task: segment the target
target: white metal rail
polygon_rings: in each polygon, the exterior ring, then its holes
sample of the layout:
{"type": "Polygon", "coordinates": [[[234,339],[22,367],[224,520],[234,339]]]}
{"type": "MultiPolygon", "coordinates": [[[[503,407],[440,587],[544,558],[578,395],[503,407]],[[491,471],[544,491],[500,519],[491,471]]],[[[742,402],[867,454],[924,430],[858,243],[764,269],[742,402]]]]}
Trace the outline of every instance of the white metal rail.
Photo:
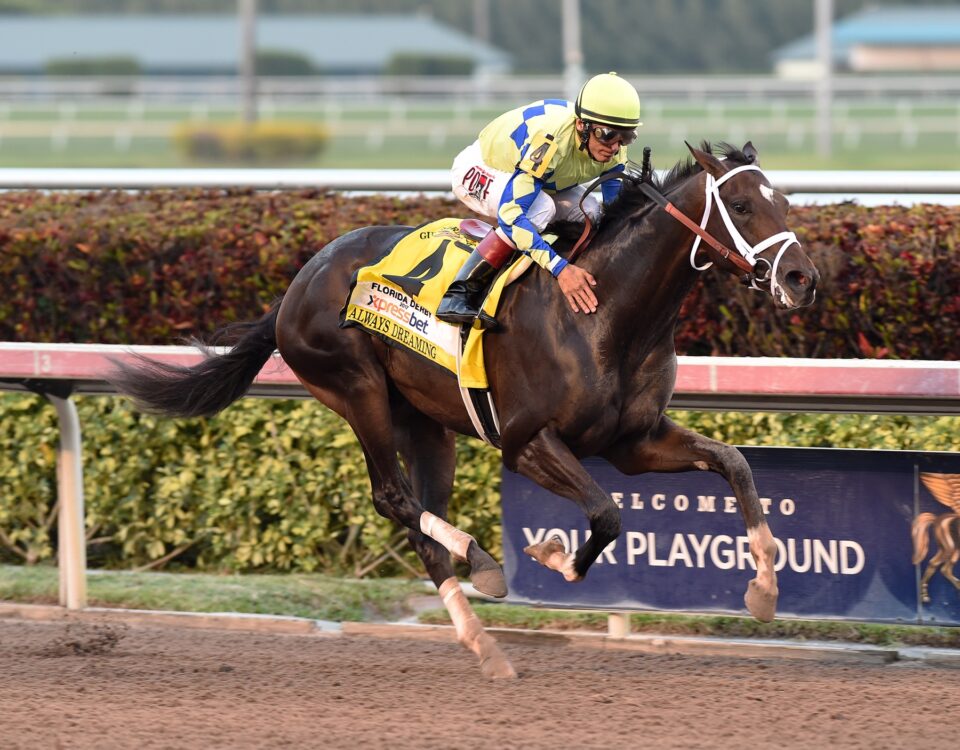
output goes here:
{"type": "MultiPolygon", "coordinates": [[[[142,190],[160,188],[251,188],[259,190],[318,189],[358,191],[450,192],[449,170],[439,169],[192,169],[171,168],[141,169],[53,168],[0,168],[0,189],[81,190],[119,189],[142,190]]],[[[855,194],[960,195],[960,173],[953,171],[832,171],[768,170],[764,173],[778,189],[789,194],[855,194]]]]}
{"type": "MultiPolygon", "coordinates": [[[[680,357],[676,390],[670,405],[676,408],[712,408],[736,410],[789,410],[960,414],[960,362],[790,359],[786,358],[680,357]]],[[[80,423],[70,394],[108,394],[116,392],[105,378],[112,366],[111,359],[129,359],[135,352],[184,366],[199,362],[202,356],[194,347],[135,347],[95,345],[0,343],[0,390],[26,390],[45,395],[56,406],[60,422],[58,469],[60,576],[60,603],[72,610],[86,607],[86,558],[83,526],[84,506],[80,423]]],[[[248,396],[309,397],[278,355],[263,367],[248,396]]]]}

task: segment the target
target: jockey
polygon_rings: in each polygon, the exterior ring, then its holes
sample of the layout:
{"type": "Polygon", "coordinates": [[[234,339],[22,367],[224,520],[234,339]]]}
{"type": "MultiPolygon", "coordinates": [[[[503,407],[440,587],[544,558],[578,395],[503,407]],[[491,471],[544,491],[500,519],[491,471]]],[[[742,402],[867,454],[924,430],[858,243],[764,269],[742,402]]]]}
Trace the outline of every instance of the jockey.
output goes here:
{"type": "MultiPolygon", "coordinates": [[[[639,96],[632,85],[612,72],[591,78],[582,86],[575,103],[560,99],[545,99],[505,113],[484,127],[476,141],[457,155],[452,168],[453,193],[473,212],[496,220],[497,229],[489,233],[477,246],[442,299],[436,315],[441,321],[470,324],[477,318],[487,284],[518,248],[556,278],[573,312],[594,313],[598,302],[592,288],[597,283],[592,275],[556,254],[540,234],[553,219],[583,221],[579,203],[589,182],[609,172],[623,171],[627,159],[626,146],[635,140],[640,116],[639,96]]],[[[602,184],[603,203],[608,203],[619,193],[620,180],[611,180],[602,184]]],[[[584,202],[584,209],[596,223],[601,215],[599,202],[591,194],[584,202]]],[[[496,325],[495,319],[483,314],[480,321],[483,328],[496,325]]]]}

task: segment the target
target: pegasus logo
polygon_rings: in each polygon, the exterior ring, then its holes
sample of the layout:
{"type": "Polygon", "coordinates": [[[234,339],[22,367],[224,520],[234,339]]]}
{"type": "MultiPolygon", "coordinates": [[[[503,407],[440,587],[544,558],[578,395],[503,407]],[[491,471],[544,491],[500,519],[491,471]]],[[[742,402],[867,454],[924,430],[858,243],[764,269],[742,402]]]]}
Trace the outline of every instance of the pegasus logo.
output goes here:
{"type": "Polygon", "coordinates": [[[918,564],[923,561],[929,551],[929,531],[931,526],[938,548],[930,560],[921,578],[921,598],[923,603],[930,604],[929,582],[938,569],[945,578],[960,592],[960,582],[954,574],[953,569],[960,556],[960,474],[920,473],[920,480],[937,501],[951,509],[951,512],[941,514],[923,513],[915,518],[912,525],[913,553],[913,563],[918,564]]]}

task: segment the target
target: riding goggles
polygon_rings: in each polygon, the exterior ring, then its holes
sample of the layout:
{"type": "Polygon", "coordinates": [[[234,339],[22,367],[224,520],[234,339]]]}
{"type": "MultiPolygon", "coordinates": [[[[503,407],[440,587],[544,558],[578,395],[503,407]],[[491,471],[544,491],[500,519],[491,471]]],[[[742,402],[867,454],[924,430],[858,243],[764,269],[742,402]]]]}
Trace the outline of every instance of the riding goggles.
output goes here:
{"type": "Polygon", "coordinates": [[[591,132],[601,143],[610,144],[617,142],[625,146],[629,145],[636,141],[637,137],[637,132],[633,129],[625,129],[615,128],[598,125],[591,125],[591,132]]]}

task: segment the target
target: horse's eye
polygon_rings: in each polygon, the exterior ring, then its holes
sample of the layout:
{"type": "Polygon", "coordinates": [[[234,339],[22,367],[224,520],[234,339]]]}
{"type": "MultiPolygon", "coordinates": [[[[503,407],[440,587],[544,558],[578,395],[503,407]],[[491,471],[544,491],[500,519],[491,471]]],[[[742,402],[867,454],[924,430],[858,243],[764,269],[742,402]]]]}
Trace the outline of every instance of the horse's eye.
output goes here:
{"type": "Polygon", "coordinates": [[[734,201],[731,206],[734,211],[739,214],[744,214],[748,213],[749,209],[746,203],[741,201],[734,201]]]}

